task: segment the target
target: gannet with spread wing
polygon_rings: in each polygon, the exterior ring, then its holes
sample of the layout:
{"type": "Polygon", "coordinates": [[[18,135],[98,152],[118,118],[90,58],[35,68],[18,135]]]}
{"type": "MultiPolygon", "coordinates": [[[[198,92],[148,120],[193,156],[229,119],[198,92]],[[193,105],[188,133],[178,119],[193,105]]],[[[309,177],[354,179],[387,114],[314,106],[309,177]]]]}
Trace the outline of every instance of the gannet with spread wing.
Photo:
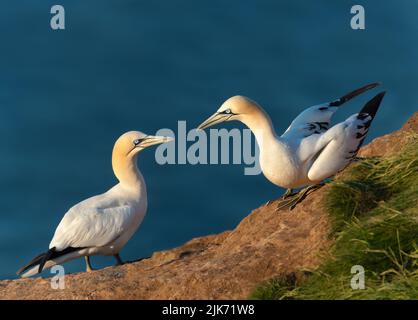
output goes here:
{"type": "Polygon", "coordinates": [[[286,131],[281,136],[277,135],[270,118],[260,105],[248,98],[241,96],[235,96],[224,102],[217,112],[201,124],[197,129],[204,129],[219,123],[226,121],[238,120],[245,124],[255,135],[260,151],[260,166],[263,173],[268,180],[274,184],[287,189],[282,199],[293,196],[284,204],[292,209],[298,203],[312,190],[317,189],[322,181],[334,175],[346,167],[355,157],[366,136],[370,125],[386,92],[380,93],[367,103],[359,113],[351,116],[346,120],[330,127],[331,118],[341,105],[362,93],[375,87],[379,84],[373,83],[358,89],[334,101],[313,106],[305,110],[296,117],[286,131]],[[292,194],[292,189],[306,187],[297,194],[292,194]]]}
{"type": "Polygon", "coordinates": [[[139,152],[149,146],[171,141],[170,137],[152,136],[136,131],[131,131],[122,135],[115,143],[112,155],[112,166],[119,183],[105,193],[92,197],[73,206],[64,216],[56,230],[47,252],[40,254],[16,273],[24,278],[40,273],[44,269],[81,257],[85,256],[87,272],[92,270],[89,257],[95,255],[113,255],[116,259],[118,264],[122,264],[119,253],[141,224],[147,209],[147,193],[144,179],[137,166],[137,157],[139,152]]]}

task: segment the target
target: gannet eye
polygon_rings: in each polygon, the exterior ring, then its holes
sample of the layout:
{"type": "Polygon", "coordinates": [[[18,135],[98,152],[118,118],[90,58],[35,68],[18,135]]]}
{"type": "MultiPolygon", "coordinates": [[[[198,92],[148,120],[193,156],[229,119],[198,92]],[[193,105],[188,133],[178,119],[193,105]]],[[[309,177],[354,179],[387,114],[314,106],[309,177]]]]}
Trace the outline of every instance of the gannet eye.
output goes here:
{"type": "Polygon", "coordinates": [[[227,114],[231,114],[232,113],[231,109],[227,108],[229,109],[224,110],[222,113],[227,114]]]}
{"type": "Polygon", "coordinates": [[[133,141],[134,145],[136,146],[140,144],[141,140],[142,139],[137,139],[133,141]]]}

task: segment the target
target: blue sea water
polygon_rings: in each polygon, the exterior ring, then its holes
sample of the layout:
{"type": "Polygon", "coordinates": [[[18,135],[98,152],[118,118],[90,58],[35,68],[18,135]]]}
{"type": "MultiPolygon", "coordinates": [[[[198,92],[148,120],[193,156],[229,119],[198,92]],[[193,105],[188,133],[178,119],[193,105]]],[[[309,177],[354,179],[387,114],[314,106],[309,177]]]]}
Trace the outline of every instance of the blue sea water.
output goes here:
{"type": "MultiPolygon", "coordinates": [[[[131,0],[60,0],[66,11],[66,30],[54,31],[50,28],[50,9],[57,1],[0,1],[0,142],[1,146],[0,169],[0,279],[14,278],[16,270],[35,255],[46,250],[56,227],[65,212],[78,201],[105,191],[116,182],[111,169],[110,157],[114,140],[123,132],[134,129],[154,134],[160,128],[177,129],[177,120],[186,120],[189,128],[194,127],[215,111],[226,98],[238,94],[249,96],[260,103],[270,114],[278,132],[285,130],[292,119],[305,107],[335,98],[368,82],[381,81],[388,93],[369,134],[368,140],[399,128],[417,108],[418,59],[418,2],[408,0],[392,1],[362,0],[366,13],[366,30],[350,29],[352,1],[200,0],[145,1],[131,0]]],[[[149,195],[149,209],[143,225],[121,253],[124,259],[131,260],[150,255],[154,251],[177,246],[194,237],[220,232],[232,228],[255,207],[281,194],[282,190],[269,183],[263,176],[244,176],[242,165],[157,165],[153,150],[146,150],[140,156],[139,165],[146,179],[149,195]]],[[[368,93],[344,106],[335,118],[337,122],[356,112],[374,93],[368,93]]],[[[113,264],[113,258],[92,258],[95,267],[113,264]]],[[[83,261],[68,263],[66,271],[83,271],[83,261]]],[[[244,126],[227,123],[227,128],[244,126]]]]}

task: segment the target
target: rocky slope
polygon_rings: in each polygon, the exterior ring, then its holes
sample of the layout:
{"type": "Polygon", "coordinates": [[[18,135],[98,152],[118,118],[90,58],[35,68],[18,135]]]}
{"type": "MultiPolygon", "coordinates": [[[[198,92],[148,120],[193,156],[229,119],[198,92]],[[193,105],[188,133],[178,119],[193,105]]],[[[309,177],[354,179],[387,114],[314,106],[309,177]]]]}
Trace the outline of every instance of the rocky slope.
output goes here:
{"type": "MultiPolygon", "coordinates": [[[[322,206],[322,200],[327,189],[326,185],[306,199],[291,212],[286,210],[276,211],[277,201],[256,209],[243,220],[234,230],[215,235],[193,239],[181,247],[161,252],[156,252],[151,258],[117,267],[111,267],[89,273],[68,274],[65,279],[65,290],[52,289],[49,279],[29,279],[0,281],[0,299],[245,299],[256,285],[275,276],[292,274],[303,269],[317,266],[321,260],[321,252],[328,249],[331,244],[328,235],[330,224],[329,218],[322,206]]],[[[415,113],[401,130],[376,139],[361,150],[360,156],[384,156],[396,152],[403,144],[408,131],[418,132],[418,113],[415,113]]]]}

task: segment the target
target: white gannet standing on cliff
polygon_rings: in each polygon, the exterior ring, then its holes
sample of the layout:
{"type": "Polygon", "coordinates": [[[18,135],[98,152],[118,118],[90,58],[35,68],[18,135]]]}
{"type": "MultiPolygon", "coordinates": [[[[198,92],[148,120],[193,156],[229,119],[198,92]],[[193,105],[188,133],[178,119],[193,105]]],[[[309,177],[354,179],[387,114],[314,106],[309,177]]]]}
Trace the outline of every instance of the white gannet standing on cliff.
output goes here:
{"type": "Polygon", "coordinates": [[[334,101],[313,106],[305,110],[296,117],[283,135],[277,136],[270,118],[260,105],[248,98],[241,96],[235,96],[225,101],[215,114],[202,123],[197,129],[204,129],[216,124],[226,121],[238,120],[245,124],[255,135],[260,151],[260,166],[263,173],[268,180],[274,184],[287,189],[282,199],[289,198],[280,207],[289,206],[291,210],[311,191],[320,187],[322,181],[334,175],[343,169],[353,160],[364,140],[373,119],[386,92],[380,93],[367,103],[359,113],[351,116],[343,122],[337,124],[330,128],[331,117],[341,105],[362,93],[376,87],[379,83],[373,83],[358,89],[334,101]],[[292,193],[293,188],[307,187],[295,194],[292,193]]]}
{"type": "Polygon", "coordinates": [[[119,255],[120,251],[136,231],[144,218],[147,208],[147,193],[144,179],[137,166],[137,157],[139,152],[149,146],[171,141],[172,137],[152,136],[136,131],[131,131],[122,135],[115,143],[112,155],[112,166],[119,183],[106,192],[82,201],[71,208],[64,216],[56,230],[48,251],[39,255],[19,270],[16,274],[27,277],[40,273],[44,269],[84,256],[85,258],[87,272],[92,270],[89,257],[95,255],[113,255],[119,264],[123,263],[119,255]]]}

